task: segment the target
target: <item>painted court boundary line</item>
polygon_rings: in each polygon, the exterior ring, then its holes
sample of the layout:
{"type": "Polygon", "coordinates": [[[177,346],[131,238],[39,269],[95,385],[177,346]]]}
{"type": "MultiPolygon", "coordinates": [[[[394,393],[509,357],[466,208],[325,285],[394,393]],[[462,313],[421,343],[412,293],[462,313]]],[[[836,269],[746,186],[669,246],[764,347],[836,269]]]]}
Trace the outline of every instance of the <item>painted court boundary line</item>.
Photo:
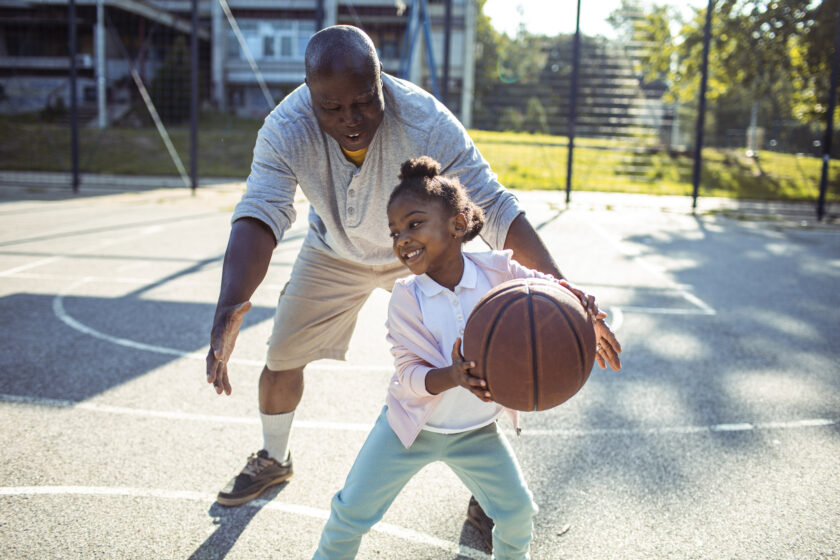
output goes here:
{"type": "MultiPolygon", "coordinates": [[[[86,335],[121,346],[137,350],[145,351],[202,361],[206,359],[206,350],[190,352],[158,345],[142,343],[134,340],[110,335],[92,328],[80,322],[68,314],[63,303],[66,296],[80,286],[88,282],[92,281],[92,277],[83,277],[70,284],[53,298],[52,306],[54,314],[58,319],[71,328],[86,335]]],[[[331,371],[350,371],[359,370],[371,372],[393,372],[393,366],[370,365],[370,366],[315,364],[312,369],[331,371]]],[[[619,330],[623,322],[622,308],[614,307],[610,309],[611,325],[615,333],[619,330]]],[[[263,360],[252,360],[237,358],[231,358],[228,363],[262,368],[265,364],[263,360]]]]}
{"type": "MultiPolygon", "coordinates": [[[[52,303],[53,311],[57,318],[71,328],[86,335],[124,347],[138,350],[196,360],[205,361],[207,349],[200,351],[191,352],[152,344],[148,344],[125,338],[113,336],[94,329],[76,320],[66,312],[63,302],[65,296],[80,286],[90,281],[88,276],[70,284],[60,293],[55,296],[52,303]]],[[[393,366],[366,366],[314,364],[311,369],[334,371],[346,371],[361,370],[371,372],[393,372],[393,366]]],[[[264,360],[255,360],[236,358],[231,358],[228,363],[262,368],[265,364],[264,360]]]]}
{"type": "MultiPolygon", "coordinates": [[[[835,419],[816,419],[777,421],[750,423],[723,423],[705,426],[668,426],[645,428],[610,428],[581,430],[575,429],[522,429],[521,436],[566,437],[608,436],[663,435],[675,434],[679,435],[800,429],[834,426],[839,421],[835,419]]],[[[6,394],[0,394],[0,402],[15,404],[82,410],[90,412],[185,421],[210,422],[224,424],[244,424],[257,425],[261,421],[257,418],[212,415],[173,411],[163,411],[114,406],[90,402],[83,402],[6,394]]],[[[368,433],[374,424],[295,420],[294,424],[295,428],[322,430],[336,430],[368,433]]]]}
{"type": "Polygon", "coordinates": [[[586,224],[601,237],[609,243],[619,253],[652,274],[662,277],[664,276],[673,287],[673,291],[681,296],[695,307],[691,309],[683,309],[683,310],[663,308],[630,307],[624,306],[624,311],[654,314],[685,315],[705,315],[712,316],[717,314],[715,310],[691,292],[689,287],[675,282],[660,268],[645,261],[640,250],[636,247],[628,245],[619,237],[614,235],[598,224],[587,220],[586,224]]]}
{"type": "MultiPolygon", "coordinates": [[[[194,501],[205,503],[215,502],[216,496],[197,492],[123,487],[55,486],[20,486],[18,487],[0,487],[0,496],[29,496],[38,495],[123,497],[194,501]]],[[[431,535],[389,523],[379,522],[370,530],[409,541],[441,549],[449,553],[463,556],[475,560],[490,560],[490,556],[479,550],[457,543],[438,538],[431,535]]],[[[330,511],[311,507],[262,499],[257,499],[238,507],[272,510],[290,514],[308,517],[323,521],[328,519],[330,511]]]]}

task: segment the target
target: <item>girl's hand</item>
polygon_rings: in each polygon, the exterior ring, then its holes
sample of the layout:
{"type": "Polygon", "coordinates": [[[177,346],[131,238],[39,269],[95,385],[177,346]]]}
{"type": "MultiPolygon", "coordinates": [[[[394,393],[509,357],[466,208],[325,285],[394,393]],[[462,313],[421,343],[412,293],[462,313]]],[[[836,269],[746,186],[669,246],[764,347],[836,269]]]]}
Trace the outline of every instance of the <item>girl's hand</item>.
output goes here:
{"type": "Polygon", "coordinates": [[[470,369],[475,367],[475,362],[466,362],[460,352],[461,342],[461,338],[456,338],[452,350],[452,364],[449,368],[450,378],[455,385],[466,388],[483,401],[488,402],[492,401],[491,393],[487,390],[486,381],[482,379],[475,377],[470,374],[470,369]]]}

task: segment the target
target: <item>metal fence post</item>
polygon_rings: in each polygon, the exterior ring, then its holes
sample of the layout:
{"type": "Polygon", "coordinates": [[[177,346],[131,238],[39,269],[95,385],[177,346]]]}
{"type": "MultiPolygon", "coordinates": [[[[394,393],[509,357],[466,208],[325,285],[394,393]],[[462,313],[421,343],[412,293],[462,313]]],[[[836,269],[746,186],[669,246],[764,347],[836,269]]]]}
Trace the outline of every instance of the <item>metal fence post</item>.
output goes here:
{"type": "Polygon", "coordinates": [[[441,100],[444,104],[448,103],[451,47],[452,19],[452,0],[445,0],[444,36],[443,71],[441,94],[441,100]]]}
{"type": "Polygon", "coordinates": [[[191,188],[192,193],[195,194],[198,183],[198,116],[199,94],[199,82],[198,78],[199,66],[198,17],[198,0],[191,0],[191,27],[190,50],[191,81],[190,112],[190,166],[191,188]]]}
{"type": "Polygon", "coordinates": [[[76,66],[77,42],[75,0],[69,0],[68,5],[69,44],[70,84],[70,116],[71,138],[72,182],[72,189],[74,193],[78,193],[80,180],[79,173],[79,155],[78,122],[77,81],[77,70],[76,66]]]}
{"type": "Polygon", "coordinates": [[[833,127],[833,116],[836,105],[838,74],[838,64],[840,60],[840,9],[838,9],[838,16],[836,25],[834,49],[832,68],[830,83],[829,100],[826,119],[826,126],[823,144],[822,166],[818,201],[817,208],[817,220],[822,221],[824,214],[825,198],[826,194],[832,145],[833,127]]]}
{"type": "Polygon", "coordinates": [[[708,62],[712,14],[714,4],[714,0],[709,0],[708,2],[704,32],[703,50],[701,72],[701,78],[696,129],[695,147],[693,171],[693,184],[692,209],[696,210],[702,164],[702,151],[706,101],[706,93],[708,73],[708,62]]]}
{"type": "Polygon", "coordinates": [[[566,204],[569,205],[572,182],[573,164],[573,154],[575,134],[576,106],[578,91],[577,84],[578,80],[580,57],[580,23],[581,1],[577,0],[576,27],[576,31],[574,36],[573,49],[573,67],[571,85],[571,92],[569,112],[568,137],[567,175],[566,182],[566,204]]]}

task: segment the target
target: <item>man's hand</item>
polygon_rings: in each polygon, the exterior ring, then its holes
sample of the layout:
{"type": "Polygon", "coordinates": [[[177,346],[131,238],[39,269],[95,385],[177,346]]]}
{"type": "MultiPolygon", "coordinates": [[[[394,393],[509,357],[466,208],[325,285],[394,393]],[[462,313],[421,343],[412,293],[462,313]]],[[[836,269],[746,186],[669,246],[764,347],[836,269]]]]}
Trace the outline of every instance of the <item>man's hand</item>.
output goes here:
{"type": "Polygon", "coordinates": [[[460,352],[461,338],[456,338],[452,351],[452,365],[448,367],[452,382],[457,386],[466,388],[483,401],[488,402],[492,401],[491,393],[487,389],[485,380],[472,376],[469,370],[475,366],[475,362],[466,362],[460,352]]]}
{"type": "Polygon", "coordinates": [[[598,366],[605,370],[608,363],[615,371],[620,370],[621,366],[619,355],[622,350],[621,346],[614,333],[606,322],[603,317],[599,318],[593,318],[596,337],[596,359],[598,366]]]}
{"type": "Polygon", "coordinates": [[[251,308],[250,300],[239,304],[217,308],[211,333],[210,348],[206,360],[206,370],[207,382],[213,385],[217,393],[230,395],[232,390],[228,375],[227,364],[230,358],[245,315],[251,308]]]}
{"type": "Polygon", "coordinates": [[[605,320],[607,314],[599,310],[594,296],[583,291],[565,280],[559,280],[560,284],[572,292],[580,301],[593,323],[596,337],[596,361],[601,369],[606,369],[608,363],[613,370],[618,371],[621,367],[619,355],[622,351],[621,346],[613,332],[605,320]]]}

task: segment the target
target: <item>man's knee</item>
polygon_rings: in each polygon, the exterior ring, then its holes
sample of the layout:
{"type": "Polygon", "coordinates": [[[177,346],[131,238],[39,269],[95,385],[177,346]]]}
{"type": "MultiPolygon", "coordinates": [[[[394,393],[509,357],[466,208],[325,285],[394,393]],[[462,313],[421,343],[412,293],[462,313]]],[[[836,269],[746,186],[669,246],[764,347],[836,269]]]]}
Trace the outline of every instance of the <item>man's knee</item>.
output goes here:
{"type": "Polygon", "coordinates": [[[302,388],[303,384],[303,372],[304,366],[294,369],[274,371],[265,366],[261,375],[261,381],[273,387],[289,389],[292,389],[298,386],[302,388]]]}
{"type": "Polygon", "coordinates": [[[260,408],[264,413],[271,414],[290,412],[296,408],[301,399],[304,387],[303,374],[303,366],[294,369],[277,371],[264,367],[259,382],[259,392],[260,408]]]}

